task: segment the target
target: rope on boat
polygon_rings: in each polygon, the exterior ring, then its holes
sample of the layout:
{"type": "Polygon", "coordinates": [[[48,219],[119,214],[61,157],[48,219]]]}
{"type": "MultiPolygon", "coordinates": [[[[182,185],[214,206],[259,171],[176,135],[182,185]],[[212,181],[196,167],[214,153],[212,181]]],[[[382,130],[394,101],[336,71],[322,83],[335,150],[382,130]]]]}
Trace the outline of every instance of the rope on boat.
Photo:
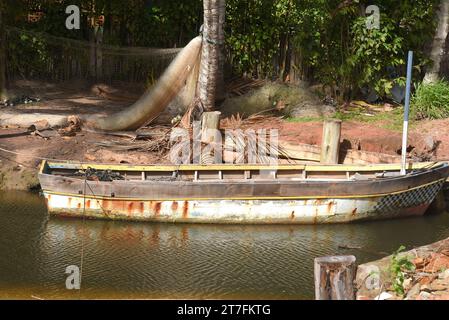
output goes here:
{"type": "MultiPolygon", "coordinates": [[[[83,203],[82,224],[82,230],[86,229],[85,228],[85,223],[86,217],[85,213],[86,209],[86,188],[87,186],[94,197],[95,195],[90,185],[88,183],[88,170],[86,170],[85,173],[84,178],[83,199],[83,203]]],[[[81,299],[81,289],[82,279],[84,260],[84,248],[85,244],[84,239],[84,235],[81,240],[81,244],[80,265],[80,284],[79,295],[79,299],[81,299]]],[[[103,207],[99,201],[97,199],[97,202],[104,213],[105,213],[105,211],[103,207]]]]}
{"type": "MultiPolygon", "coordinates": [[[[79,298],[81,301],[82,276],[83,272],[84,256],[84,235],[82,235],[81,240],[81,246],[80,265],[80,277],[79,281],[80,283],[79,294],[79,298]]],[[[82,229],[84,232],[85,226],[85,217],[86,199],[86,195],[87,177],[87,173],[86,173],[84,181],[83,196],[83,205],[82,224],[82,229]]]]}

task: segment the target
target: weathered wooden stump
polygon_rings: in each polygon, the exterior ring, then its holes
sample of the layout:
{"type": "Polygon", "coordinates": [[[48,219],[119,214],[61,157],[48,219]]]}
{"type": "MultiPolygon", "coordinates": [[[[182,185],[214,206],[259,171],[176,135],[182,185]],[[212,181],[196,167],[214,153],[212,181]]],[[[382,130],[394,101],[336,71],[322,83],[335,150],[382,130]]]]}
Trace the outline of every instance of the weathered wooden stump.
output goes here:
{"type": "Polygon", "coordinates": [[[323,164],[338,164],[339,158],[339,153],[341,133],[341,120],[335,120],[333,119],[324,121],[323,126],[323,131],[321,149],[321,153],[320,162],[323,164]]]}
{"type": "Polygon", "coordinates": [[[315,296],[316,300],[354,300],[355,298],[354,282],[356,273],[356,258],[353,256],[329,256],[327,257],[323,257],[315,258],[314,263],[315,291],[315,296]]]}
{"type": "Polygon", "coordinates": [[[220,123],[219,119],[222,112],[216,111],[213,112],[205,112],[202,114],[201,129],[201,141],[204,143],[210,143],[217,140],[217,135],[219,128],[220,123]]]}
{"type": "Polygon", "coordinates": [[[201,143],[206,144],[205,148],[202,148],[201,157],[201,164],[212,164],[216,162],[221,162],[222,157],[221,154],[221,145],[222,141],[221,136],[219,129],[220,123],[220,118],[221,112],[216,111],[212,112],[205,112],[202,114],[201,129],[201,143]]]}

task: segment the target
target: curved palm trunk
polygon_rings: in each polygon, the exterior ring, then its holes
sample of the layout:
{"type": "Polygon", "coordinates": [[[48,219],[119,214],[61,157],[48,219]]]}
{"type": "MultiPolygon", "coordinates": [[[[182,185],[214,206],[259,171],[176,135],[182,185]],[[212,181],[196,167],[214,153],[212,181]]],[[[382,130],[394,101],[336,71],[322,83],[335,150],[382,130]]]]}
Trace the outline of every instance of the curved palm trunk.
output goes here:
{"type": "Polygon", "coordinates": [[[444,53],[446,39],[449,31],[449,0],[441,0],[440,6],[438,14],[438,26],[434,37],[431,51],[430,58],[433,63],[431,67],[427,71],[424,79],[424,83],[431,83],[436,82],[439,78],[442,57],[444,53]]]}
{"type": "Polygon", "coordinates": [[[83,119],[86,126],[99,130],[106,131],[134,130],[139,128],[144,125],[149,123],[157,117],[186,85],[189,85],[189,75],[194,72],[195,66],[199,57],[202,41],[201,37],[196,37],[181,51],[158,81],[154,88],[149,92],[143,95],[136,103],[122,111],[114,114],[107,117],[95,115],[83,119]]]}
{"type": "Polygon", "coordinates": [[[218,80],[220,75],[221,78],[224,73],[219,71],[219,68],[223,66],[223,62],[220,62],[220,48],[222,48],[224,37],[224,33],[223,29],[225,9],[225,0],[203,0],[204,17],[203,32],[203,40],[200,71],[198,85],[199,97],[206,110],[212,110],[214,107],[217,94],[217,85],[220,81],[222,86],[224,81],[218,80]]]}

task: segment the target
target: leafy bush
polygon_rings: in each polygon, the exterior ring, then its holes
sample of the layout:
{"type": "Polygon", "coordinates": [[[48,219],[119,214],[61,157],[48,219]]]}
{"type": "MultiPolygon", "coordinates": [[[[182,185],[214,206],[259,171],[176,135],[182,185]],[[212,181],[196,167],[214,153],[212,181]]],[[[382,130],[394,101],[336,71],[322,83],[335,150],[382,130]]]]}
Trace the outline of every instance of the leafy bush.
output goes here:
{"type": "Polygon", "coordinates": [[[350,100],[359,94],[361,88],[372,88],[382,97],[388,96],[394,84],[403,85],[405,81],[405,60],[408,49],[415,52],[415,68],[420,70],[428,64],[426,49],[434,34],[435,28],[434,13],[439,4],[439,0],[423,0],[405,1],[387,0],[379,1],[380,15],[380,29],[367,29],[366,24],[365,7],[371,2],[363,0],[352,1],[332,0],[227,0],[226,23],[226,41],[232,64],[235,71],[259,77],[281,78],[288,65],[293,70],[292,77],[323,84],[331,88],[333,96],[345,100],[350,100]]]}
{"type": "Polygon", "coordinates": [[[449,82],[443,80],[437,81],[439,82],[428,84],[419,84],[414,95],[412,96],[411,107],[412,117],[416,119],[440,119],[449,117],[449,82]]]}
{"type": "Polygon", "coordinates": [[[400,246],[400,248],[393,254],[391,259],[390,270],[392,277],[392,289],[399,295],[403,296],[405,292],[404,283],[405,277],[408,271],[413,271],[415,267],[413,263],[411,262],[409,257],[405,256],[399,254],[406,248],[404,246],[400,246]]]}

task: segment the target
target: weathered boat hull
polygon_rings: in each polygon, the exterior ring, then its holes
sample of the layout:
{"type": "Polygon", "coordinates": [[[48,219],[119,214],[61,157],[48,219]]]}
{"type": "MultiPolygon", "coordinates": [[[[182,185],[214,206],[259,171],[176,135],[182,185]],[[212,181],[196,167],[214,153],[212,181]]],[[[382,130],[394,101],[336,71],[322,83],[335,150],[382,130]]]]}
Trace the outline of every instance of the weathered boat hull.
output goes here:
{"type": "Polygon", "coordinates": [[[145,201],[93,199],[85,199],[81,197],[55,195],[44,193],[50,214],[79,217],[141,221],[195,223],[259,224],[314,224],[339,223],[373,219],[383,219],[422,215],[427,209],[434,197],[430,197],[428,202],[409,207],[401,207],[393,205],[389,207],[383,207],[388,196],[360,199],[280,200],[198,200],[172,201],[145,201]]]}
{"type": "Polygon", "coordinates": [[[197,223],[258,224],[308,224],[339,223],[375,219],[383,219],[423,215],[443,185],[449,173],[449,166],[443,165],[437,168],[406,176],[380,180],[342,181],[245,181],[118,181],[104,182],[52,175],[41,172],[39,176],[50,214],[79,217],[141,221],[197,223]]]}

